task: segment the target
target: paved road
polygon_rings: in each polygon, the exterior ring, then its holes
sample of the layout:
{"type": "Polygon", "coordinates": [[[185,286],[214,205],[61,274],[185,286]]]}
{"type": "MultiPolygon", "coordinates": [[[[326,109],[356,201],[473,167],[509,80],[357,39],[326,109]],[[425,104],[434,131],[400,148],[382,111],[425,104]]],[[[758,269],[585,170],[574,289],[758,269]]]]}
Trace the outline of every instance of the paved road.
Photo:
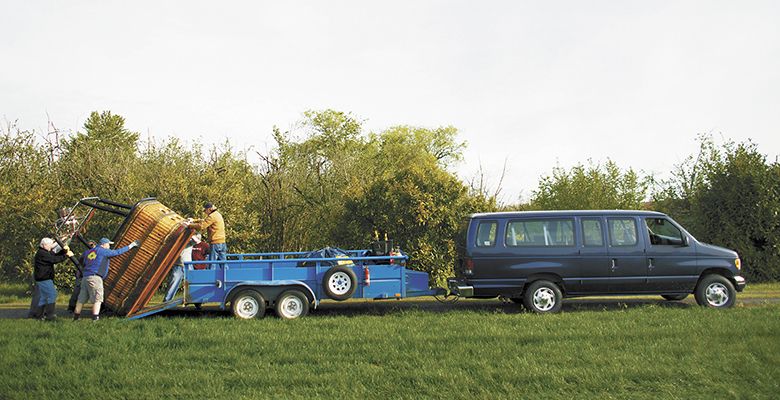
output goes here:
{"type": "MultiPolygon", "coordinates": [[[[496,300],[460,300],[455,303],[440,303],[432,299],[394,300],[359,300],[344,302],[330,302],[322,303],[318,309],[311,314],[312,317],[332,315],[346,315],[350,316],[369,315],[383,315],[396,313],[403,310],[418,310],[434,312],[443,312],[463,310],[497,312],[503,312],[509,314],[524,312],[521,307],[513,303],[496,300]]],[[[596,299],[568,299],[564,301],[563,312],[593,311],[628,309],[652,305],[670,308],[688,308],[697,307],[691,295],[688,299],[674,302],[644,298],[596,299]]],[[[199,311],[190,306],[186,308],[163,312],[159,315],[166,317],[230,317],[229,311],[221,311],[216,307],[204,307],[199,311]]],[[[0,305],[0,318],[24,318],[27,314],[27,305],[0,305]]],[[[755,306],[767,304],[780,304],[780,298],[771,298],[763,299],[749,298],[737,299],[737,306],[755,306]]],[[[62,317],[70,317],[64,306],[58,306],[57,313],[62,317]]]]}

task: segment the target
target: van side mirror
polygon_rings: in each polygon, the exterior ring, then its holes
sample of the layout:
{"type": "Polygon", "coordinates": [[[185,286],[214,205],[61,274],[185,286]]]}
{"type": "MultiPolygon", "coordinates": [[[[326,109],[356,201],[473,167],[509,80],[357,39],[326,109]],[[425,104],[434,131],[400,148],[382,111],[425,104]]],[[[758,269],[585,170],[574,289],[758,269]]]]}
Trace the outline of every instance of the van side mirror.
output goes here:
{"type": "Polygon", "coordinates": [[[682,246],[685,247],[689,246],[689,239],[687,235],[683,235],[682,240],[682,246]]]}

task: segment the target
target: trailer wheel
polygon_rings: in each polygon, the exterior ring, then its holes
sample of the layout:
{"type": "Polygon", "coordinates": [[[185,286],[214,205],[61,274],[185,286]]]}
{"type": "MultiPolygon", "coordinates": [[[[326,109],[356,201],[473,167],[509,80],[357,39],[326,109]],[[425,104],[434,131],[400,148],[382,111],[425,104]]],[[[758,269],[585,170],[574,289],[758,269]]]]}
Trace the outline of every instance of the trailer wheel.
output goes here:
{"type": "Polygon", "coordinates": [[[266,302],[261,294],[254,290],[246,290],[242,291],[234,297],[231,303],[232,314],[239,319],[246,319],[261,318],[265,315],[266,307],[266,302]]]}
{"type": "Polygon", "coordinates": [[[323,280],[323,289],[328,297],[335,300],[341,301],[349,299],[355,292],[357,285],[357,277],[352,269],[344,266],[334,266],[325,273],[323,280]]]}
{"type": "Polygon", "coordinates": [[[295,319],[303,317],[307,315],[309,310],[309,300],[304,293],[298,290],[293,289],[283,292],[276,300],[276,312],[279,317],[283,319],[295,319]]]}

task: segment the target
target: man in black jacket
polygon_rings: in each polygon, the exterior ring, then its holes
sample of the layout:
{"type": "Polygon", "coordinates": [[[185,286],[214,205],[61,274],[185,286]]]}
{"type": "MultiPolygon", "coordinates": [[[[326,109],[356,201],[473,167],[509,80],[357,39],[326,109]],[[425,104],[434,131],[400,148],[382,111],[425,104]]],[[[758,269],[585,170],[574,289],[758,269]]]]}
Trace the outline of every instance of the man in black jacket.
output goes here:
{"type": "Polygon", "coordinates": [[[67,246],[55,254],[52,250],[56,247],[56,242],[50,238],[43,238],[40,243],[39,248],[34,259],[34,278],[36,282],[36,289],[40,297],[36,308],[33,314],[34,318],[40,318],[44,316],[49,320],[56,318],[55,311],[55,305],[57,294],[53,281],[54,277],[54,265],[63,261],[74,255],[67,246]]]}

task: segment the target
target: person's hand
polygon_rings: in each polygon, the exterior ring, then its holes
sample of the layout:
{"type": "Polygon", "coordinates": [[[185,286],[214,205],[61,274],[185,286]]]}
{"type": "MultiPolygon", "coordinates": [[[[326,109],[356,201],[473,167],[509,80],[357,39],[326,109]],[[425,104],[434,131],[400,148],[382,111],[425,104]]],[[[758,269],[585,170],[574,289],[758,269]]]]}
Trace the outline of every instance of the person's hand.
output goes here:
{"type": "Polygon", "coordinates": [[[70,250],[69,246],[67,245],[66,244],[63,248],[64,251],[69,252],[70,250]]]}
{"type": "Polygon", "coordinates": [[[132,242],[127,246],[131,249],[135,247],[138,247],[140,244],[137,240],[132,242]]]}
{"type": "Polygon", "coordinates": [[[67,249],[66,256],[69,257],[73,257],[74,255],[74,253],[72,251],[68,250],[67,249]]]}

